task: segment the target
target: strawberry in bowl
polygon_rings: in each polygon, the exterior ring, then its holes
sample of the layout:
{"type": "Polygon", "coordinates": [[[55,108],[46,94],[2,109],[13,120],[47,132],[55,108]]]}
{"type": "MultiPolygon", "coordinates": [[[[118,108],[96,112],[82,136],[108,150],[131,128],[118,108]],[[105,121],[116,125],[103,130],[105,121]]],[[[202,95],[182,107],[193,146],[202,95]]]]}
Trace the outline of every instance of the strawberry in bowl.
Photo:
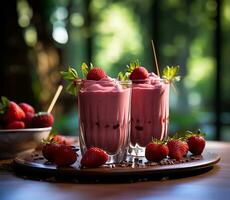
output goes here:
{"type": "Polygon", "coordinates": [[[29,149],[33,149],[39,145],[41,140],[48,137],[53,125],[54,120],[52,115],[47,113],[43,113],[41,118],[41,114],[35,114],[35,111],[33,107],[27,103],[21,103],[17,104],[16,102],[10,100],[2,96],[0,104],[0,142],[1,140],[0,147],[0,158],[14,157],[18,153],[29,149]]]}

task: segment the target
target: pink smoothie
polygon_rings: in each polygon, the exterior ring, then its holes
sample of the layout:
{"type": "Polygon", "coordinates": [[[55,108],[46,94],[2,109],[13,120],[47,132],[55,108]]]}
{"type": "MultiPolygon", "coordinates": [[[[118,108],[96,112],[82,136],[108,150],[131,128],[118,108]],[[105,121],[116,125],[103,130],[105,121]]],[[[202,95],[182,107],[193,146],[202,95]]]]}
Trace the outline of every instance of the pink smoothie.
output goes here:
{"type": "Polygon", "coordinates": [[[85,146],[87,148],[94,146],[101,148],[111,155],[115,154],[122,150],[129,145],[129,134],[130,114],[130,110],[131,87],[123,87],[120,82],[108,77],[102,79],[98,81],[88,80],[83,80],[82,86],[78,96],[79,106],[79,115],[80,137],[81,141],[85,146]]]}
{"type": "Polygon", "coordinates": [[[142,147],[144,147],[154,138],[160,139],[164,138],[167,134],[169,113],[169,84],[165,82],[157,76],[155,74],[151,73],[149,77],[145,81],[135,82],[132,85],[132,90],[131,113],[131,143],[134,147],[137,144],[142,147]]]}

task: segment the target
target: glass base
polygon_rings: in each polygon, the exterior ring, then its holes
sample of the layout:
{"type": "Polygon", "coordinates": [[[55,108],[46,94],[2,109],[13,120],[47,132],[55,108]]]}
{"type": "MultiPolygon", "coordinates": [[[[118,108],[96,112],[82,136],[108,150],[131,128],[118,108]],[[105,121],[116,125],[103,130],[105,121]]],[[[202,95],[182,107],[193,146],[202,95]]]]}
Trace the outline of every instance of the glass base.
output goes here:
{"type": "Polygon", "coordinates": [[[127,159],[127,150],[123,152],[118,152],[117,154],[113,155],[109,155],[109,158],[107,162],[105,163],[108,164],[114,164],[121,163],[127,159]]]}
{"type": "Polygon", "coordinates": [[[145,157],[145,147],[142,147],[137,144],[134,146],[131,145],[129,148],[129,155],[135,157],[145,157]]]}

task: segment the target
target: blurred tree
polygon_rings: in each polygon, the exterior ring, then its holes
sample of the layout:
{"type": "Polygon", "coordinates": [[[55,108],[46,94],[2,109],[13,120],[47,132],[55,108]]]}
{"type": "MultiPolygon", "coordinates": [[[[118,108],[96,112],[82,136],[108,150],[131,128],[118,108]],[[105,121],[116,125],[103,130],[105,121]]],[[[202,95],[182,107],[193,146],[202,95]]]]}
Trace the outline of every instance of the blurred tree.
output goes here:
{"type": "Polygon", "coordinates": [[[1,56],[0,67],[1,71],[0,76],[0,94],[5,96],[16,101],[26,101],[33,104],[37,103],[32,90],[32,80],[31,74],[33,71],[33,66],[31,61],[29,57],[29,51],[24,39],[23,35],[23,31],[18,23],[17,1],[15,0],[5,2],[4,7],[1,12],[0,15],[2,29],[0,39],[1,43],[0,48],[1,56]]]}
{"type": "MultiPolygon", "coordinates": [[[[193,0],[167,0],[163,1],[151,0],[114,0],[110,1],[104,0],[42,0],[38,1],[28,0],[13,0],[6,2],[5,7],[0,14],[0,18],[3,29],[1,33],[1,43],[0,50],[2,54],[0,73],[0,89],[1,95],[5,95],[18,101],[27,101],[45,110],[58,84],[62,82],[58,72],[68,65],[79,67],[82,62],[91,62],[104,68],[110,76],[116,77],[118,72],[122,70],[130,61],[138,58],[143,66],[147,67],[150,71],[154,71],[150,40],[154,39],[161,70],[167,65],[181,65],[182,82],[177,85],[179,94],[171,93],[170,130],[203,128],[210,133],[208,137],[214,139],[216,125],[224,126],[225,133],[229,132],[230,116],[229,91],[228,66],[229,62],[228,55],[230,44],[229,32],[230,10],[230,3],[226,0],[193,0]],[[222,69],[220,75],[216,68],[221,65],[222,69]]],[[[60,129],[69,132],[76,130],[76,99],[66,94],[62,96],[54,111],[58,122],[56,126],[60,129]]]]}

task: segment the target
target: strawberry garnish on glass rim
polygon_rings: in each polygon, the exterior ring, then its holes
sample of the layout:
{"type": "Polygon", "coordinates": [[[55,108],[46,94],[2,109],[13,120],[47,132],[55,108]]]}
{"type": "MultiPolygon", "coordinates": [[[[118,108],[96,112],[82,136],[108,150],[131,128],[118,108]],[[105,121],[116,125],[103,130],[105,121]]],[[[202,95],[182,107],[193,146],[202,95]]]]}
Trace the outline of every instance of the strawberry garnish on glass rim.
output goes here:
{"type": "MultiPolygon", "coordinates": [[[[177,92],[175,87],[174,84],[175,81],[180,81],[180,76],[177,75],[177,74],[179,70],[179,66],[167,66],[163,69],[162,78],[165,82],[171,84],[175,92],[177,92]]],[[[140,62],[137,60],[133,62],[130,62],[130,65],[127,65],[127,70],[126,68],[125,72],[119,72],[118,75],[118,80],[125,80],[132,79],[130,76],[132,72],[133,72],[136,67],[140,66],[140,62]]],[[[160,71],[158,65],[157,57],[155,48],[153,40],[151,40],[152,49],[153,53],[154,61],[156,68],[157,74],[160,78],[160,71]]]]}
{"type": "MultiPolygon", "coordinates": [[[[63,78],[69,82],[66,88],[67,91],[71,94],[75,96],[77,96],[78,93],[80,89],[81,85],[79,84],[81,80],[82,80],[78,74],[76,69],[72,67],[68,67],[68,70],[66,71],[62,71],[60,72],[63,78]]],[[[91,62],[89,66],[85,63],[84,62],[81,66],[81,68],[82,76],[88,80],[99,80],[107,76],[105,72],[99,67],[94,67],[92,63],[91,62]]]]}
{"type": "Polygon", "coordinates": [[[91,62],[89,68],[88,65],[85,63],[83,63],[81,67],[82,73],[84,77],[88,80],[96,80],[96,81],[106,77],[107,76],[103,69],[102,68],[93,66],[93,65],[91,62]]]}
{"type": "Polygon", "coordinates": [[[141,66],[139,60],[137,60],[133,62],[130,62],[130,65],[127,65],[127,71],[126,75],[129,75],[129,79],[134,80],[143,80],[147,78],[148,78],[149,74],[148,70],[145,67],[141,66]]]}
{"type": "MultiPolygon", "coordinates": [[[[167,66],[163,69],[162,78],[166,83],[171,83],[175,90],[174,82],[179,81],[180,81],[180,76],[177,75],[179,70],[179,66],[167,66]]],[[[119,72],[118,75],[117,79],[120,80],[124,81],[125,80],[131,79],[130,75],[131,75],[133,71],[137,68],[142,67],[140,64],[139,60],[138,59],[134,61],[129,62],[131,63],[130,64],[126,66],[126,70],[123,72],[119,72]]],[[[147,78],[146,76],[145,78],[147,78]]]]}
{"type": "Polygon", "coordinates": [[[138,59],[134,60],[136,61],[131,61],[129,65],[126,65],[126,68],[124,72],[122,72],[122,71],[118,73],[117,79],[123,81],[129,80],[130,75],[134,70],[136,68],[140,66],[140,63],[138,59]]]}

